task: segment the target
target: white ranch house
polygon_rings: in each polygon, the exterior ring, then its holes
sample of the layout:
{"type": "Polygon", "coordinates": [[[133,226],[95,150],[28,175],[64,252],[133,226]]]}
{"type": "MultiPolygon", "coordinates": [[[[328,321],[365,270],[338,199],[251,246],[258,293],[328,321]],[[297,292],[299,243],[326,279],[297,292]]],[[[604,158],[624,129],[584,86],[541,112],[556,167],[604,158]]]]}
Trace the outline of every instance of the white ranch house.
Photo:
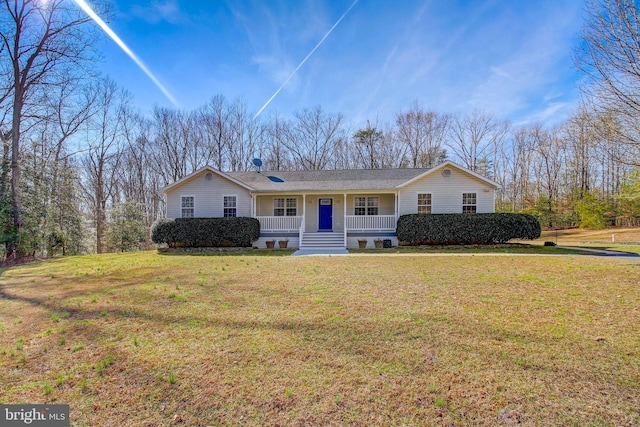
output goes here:
{"type": "Polygon", "coordinates": [[[415,213],[489,213],[495,211],[495,194],[500,185],[449,160],[433,168],[423,169],[336,170],[222,172],[210,167],[202,168],[163,189],[166,198],[168,218],[243,216],[258,218],[261,228],[260,238],[253,246],[266,247],[266,240],[288,240],[289,247],[304,249],[345,248],[357,248],[359,239],[367,239],[372,248],[374,239],[391,240],[392,245],[397,245],[396,222],[401,215],[415,213]]]}

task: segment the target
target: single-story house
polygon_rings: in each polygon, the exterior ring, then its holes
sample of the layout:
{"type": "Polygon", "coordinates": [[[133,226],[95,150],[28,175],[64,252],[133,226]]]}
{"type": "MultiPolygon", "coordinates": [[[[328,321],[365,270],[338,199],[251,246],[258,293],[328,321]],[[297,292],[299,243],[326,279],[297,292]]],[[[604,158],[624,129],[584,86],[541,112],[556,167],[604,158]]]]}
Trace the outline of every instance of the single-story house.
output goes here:
{"type": "Polygon", "coordinates": [[[437,166],[427,169],[325,170],[222,172],[210,167],[204,167],[164,188],[168,218],[248,216],[260,221],[260,239],[253,245],[264,248],[267,240],[288,240],[289,247],[309,249],[358,247],[358,240],[366,239],[372,247],[374,239],[390,240],[394,246],[398,243],[395,231],[398,218],[403,214],[420,213],[489,213],[495,211],[495,194],[500,185],[449,160],[437,166]]]}

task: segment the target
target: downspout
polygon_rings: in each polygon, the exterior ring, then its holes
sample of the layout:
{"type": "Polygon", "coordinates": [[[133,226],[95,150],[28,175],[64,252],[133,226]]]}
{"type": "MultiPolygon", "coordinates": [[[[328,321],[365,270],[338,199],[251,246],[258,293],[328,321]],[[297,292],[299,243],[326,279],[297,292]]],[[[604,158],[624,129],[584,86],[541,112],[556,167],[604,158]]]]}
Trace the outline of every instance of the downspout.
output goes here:
{"type": "Polygon", "coordinates": [[[490,212],[494,213],[495,212],[496,202],[496,194],[498,190],[498,189],[494,187],[493,192],[493,200],[492,211],[490,212]]]}
{"type": "Polygon", "coordinates": [[[399,217],[399,193],[397,190],[395,193],[395,223],[397,229],[397,225],[399,217]]]}
{"type": "MultiPolygon", "coordinates": [[[[251,199],[251,217],[257,219],[256,204],[256,197],[254,193],[250,191],[251,199]]],[[[262,225],[258,219],[259,223],[259,228],[260,230],[259,239],[261,234],[262,236],[262,225]]]]}

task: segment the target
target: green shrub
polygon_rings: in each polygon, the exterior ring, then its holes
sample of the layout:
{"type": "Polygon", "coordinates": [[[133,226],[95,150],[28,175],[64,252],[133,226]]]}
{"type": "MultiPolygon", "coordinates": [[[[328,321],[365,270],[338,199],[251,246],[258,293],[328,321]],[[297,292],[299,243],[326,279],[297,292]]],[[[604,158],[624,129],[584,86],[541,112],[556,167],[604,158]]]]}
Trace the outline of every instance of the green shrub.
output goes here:
{"type": "Polygon", "coordinates": [[[404,215],[399,218],[396,230],[399,242],[408,242],[415,245],[422,244],[485,244],[504,243],[512,239],[526,239],[531,240],[540,237],[541,229],[539,221],[533,215],[509,213],[487,213],[485,214],[416,214],[404,215]]]}
{"type": "Polygon", "coordinates": [[[115,206],[110,215],[110,226],[106,233],[106,243],[109,248],[119,252],[134,251],[142,249],[146,242],[147,236],[147,232],[145,224],[145,215],[138,204],[131,202],[125,202],[115,206]]]}
{"type": "Polygon", "coordinates": [[[579,201],[575,204],[574,209],[580,220],[579,226],[582,228],[593,229],[606,229],[610,222],[609,219],[612,215],[613,208],[606,202],[601,200],[594,193],[585,193],[579,201]]]}
{"type": "Polygon", "coordinates": [[[152,241],[157,244],[166,244],[170,247],[180,246],[199,247],[237,246],[248,247],[259,238],[260,232],[259,222],[256,218],[240,217],[230,217],[226,218],[196,218],[162,219],[155,222],[152,228],[152,241]]]}

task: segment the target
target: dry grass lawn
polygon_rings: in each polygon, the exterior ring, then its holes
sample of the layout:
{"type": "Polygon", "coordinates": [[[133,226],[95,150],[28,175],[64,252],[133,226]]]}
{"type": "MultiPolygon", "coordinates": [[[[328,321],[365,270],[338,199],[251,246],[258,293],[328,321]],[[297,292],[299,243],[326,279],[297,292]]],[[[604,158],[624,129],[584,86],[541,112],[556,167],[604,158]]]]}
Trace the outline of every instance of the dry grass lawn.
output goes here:
{"type": "Polygon", "coordinates": [[[170,256],[147,253],[77,257],[46,261],[4,269],[0,275],[0,403],[69,403],[73,426],[206,426],[210,425],[353,426],[640,426],[640,259],[530,256],[382,256],[324,257],[170,256]]]}
{"type": "MultiPolygon", "coordinates": [[[[612,243],[612,241],[622,243],[640,243],[640,228],[626,228],[620,227],[618,228],[611,228],[600,230],[592,230],[576,228],[557,231],[558,244],[597,243],[612,243]],[[612,235],[616,236],[612,240],[612,235]]],[[[543,231],[541,239],[551,240],[556,238],[556,231],[543,231]]]]}
{"type": "Polygon", "coordinates": [[[542,244],[546,241],[557,242],[558,245],[600,248],[629,252],[640,253],[640,228],[626,228],[619,227],[600,230],[575,229],[543,231],[541,237],[535,241],[523,242],[526,243],[542,244]]]}

